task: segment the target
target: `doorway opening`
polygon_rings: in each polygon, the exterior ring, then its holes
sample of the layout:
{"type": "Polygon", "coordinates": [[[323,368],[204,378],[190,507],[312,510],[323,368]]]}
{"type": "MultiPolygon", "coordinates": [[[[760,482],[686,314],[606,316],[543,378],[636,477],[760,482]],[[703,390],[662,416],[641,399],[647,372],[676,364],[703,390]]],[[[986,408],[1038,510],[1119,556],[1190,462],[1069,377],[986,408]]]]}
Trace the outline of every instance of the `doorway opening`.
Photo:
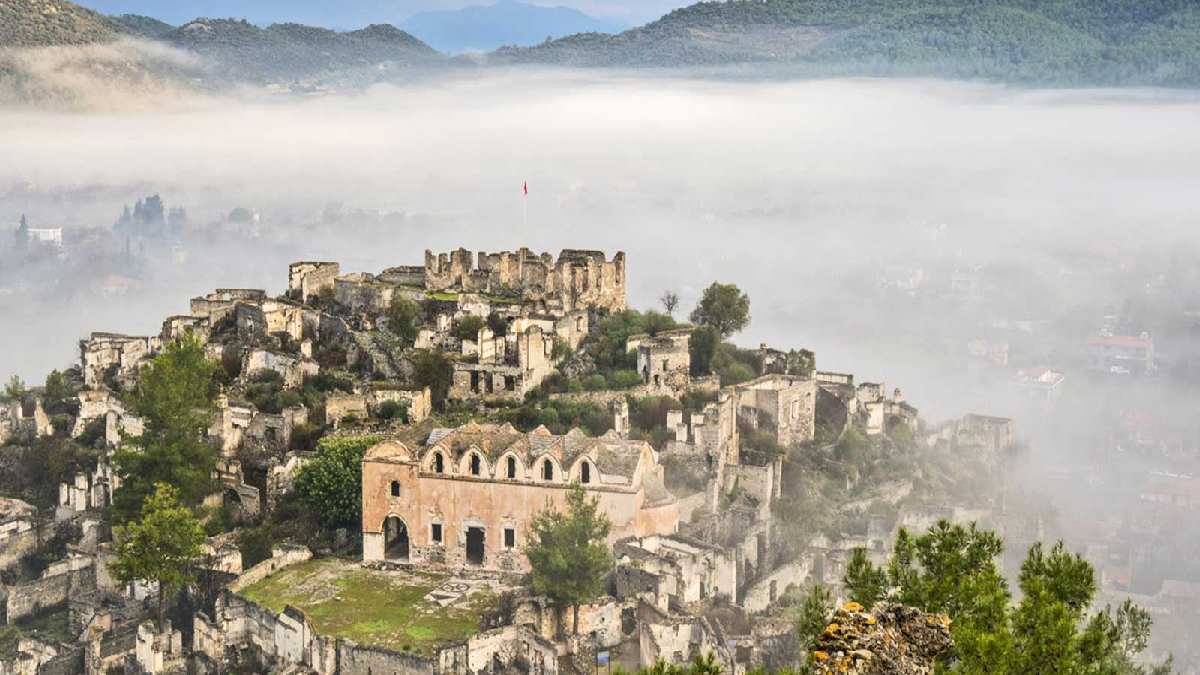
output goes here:
{"type": "Polygon", "coordinates": [[[466,557],[468,564],[477,565],[482,565],[484,561],[485,541],[485,529],[478,527],[468,527],[466,535],[466,557]]]}
{"type": "Polygon", "coordinates": [[[409,537],[407,528],[401,519],[395,516],[389,516],[384,522],[385,548],[385,559],[390,560],[407,561],[409,557],[409,537]]]}

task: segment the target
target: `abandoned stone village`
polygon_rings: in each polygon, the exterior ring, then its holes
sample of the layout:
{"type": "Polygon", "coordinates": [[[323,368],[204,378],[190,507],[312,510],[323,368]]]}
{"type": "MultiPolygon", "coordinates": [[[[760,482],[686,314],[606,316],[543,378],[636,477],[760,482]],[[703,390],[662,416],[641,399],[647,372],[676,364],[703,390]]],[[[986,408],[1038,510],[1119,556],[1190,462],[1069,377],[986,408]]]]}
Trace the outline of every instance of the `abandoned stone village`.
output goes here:
{"type": "Polygon", "coordinates": [[[594,251],[472,253],[462,249],[377,273],[346,272],[335,262],[292,263],[283,295],[256,289],[219,289],[191,300],[187,313],[165,318],[157,335],[92,334],[81,340],[70,415],[48,413],[47,393],[35,387],[0,409],[0,442],[27,443],[56,436],[99,449],[95,459],[64,479],[51,506],[0,498],[0,673],[247,672],[443,675],[612,671],[711,654],[729,675],[801,664],[792,607],[798,592],[818,582],[837,591],[850,551],[865,547],[876,562],[886,560],[899,527],[924,527],[940,518],[1005,523],[1003,510],[983,497],[951,500],[928,470],[923,480],[856,469],[847,438],[891,461],[914,448],[949,448],[986,466],[1015,439],[1011,420],[976,415],[934,427],[923,422],[899,389],[818,368],[810,352],[769,348],[731,349],[747,372],[726,382],[716,368],[697,369],[693,326],[674,322],[622,338],[616,348],[627,365],[605,376],[593,357],[596,344],[610,345],[612,319],[627,314],[625,254],[594,251]],[[212,589],[160,624],[153,620],[156,588],[115,581],[108,509],[121,482],[111,454],[144,428],[128,403],[143,367],[171,342],[190,333],[225,375],[206,437],[219,454],[214,477],[221,487],[206,500],[230,525],[207,539],[204,575],[212,589]],[[274,540],[262,560],[246,560],[237,533],[282,509],[320,440],[371,437],[361,463],[361,528],[341,530],[325,548],[274,540]],[[524,549],[537,513],[563,504],[575,485],[594,497],[611,523],[607,542],[614,564],[600,596],[578,608],[577,623],[531,589],[524,549]],[[575,406],[592,412],[587,426],[523,417],[532,401],[543,410],[575,406]],[[444,385],[422,383],[415,354],[441,354],[450,372],[444,385]],[[401,298],[419,309],[412,335],[399,335],[387,322],[401,298]],[[31,556],[53,557],[29,573],[31,556]],[[821,519],[800,509],[815,503],[821,519]]]}

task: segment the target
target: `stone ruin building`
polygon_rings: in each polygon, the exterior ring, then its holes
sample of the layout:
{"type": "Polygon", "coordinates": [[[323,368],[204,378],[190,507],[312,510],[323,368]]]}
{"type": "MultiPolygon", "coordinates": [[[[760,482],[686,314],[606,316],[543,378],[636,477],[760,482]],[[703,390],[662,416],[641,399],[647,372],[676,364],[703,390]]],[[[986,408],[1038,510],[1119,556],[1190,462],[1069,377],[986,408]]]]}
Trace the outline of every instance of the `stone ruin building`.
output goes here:
{"type": "Polygon", "coordinates": [[[387,441],[369,450],[363,462],[363,561],[432,562],[506,570],[527,570],[528,564],[520,552],[534,516],[549,503],[564,504],[566,492],[575,482],[597,498],[613,523],[612,538],[674,533],[678,524],[677,502],[663,485],[663,469],[649,443],[622,438],[613,433],[593,439],[577,429],[558,437],[541,427],[525,434],[508,425],[470,423],[455,429],[422,429],[415,439],[387,441]]]}
{"type": "MultiPolygon", "coordinates": [[[[344,273],[337,262],[305,261],[290,265],[286,295],[275,297],[260,289],[219,289],[190,301],[189,313],[168,317],[153,337],[95,333],[79,344],[83,389],[70,435],[95,437],[106,453],[143,428],[120,395],[136,385],[139,372],[169,341],[191,334],[228,375],[207,435],[219,454],[215,477],[221,487],[205,503],[248,517],[273,509],[311,455],[293,442],[318,425],[333,434],[377,433],[386,439],[368,450],[362,463],[362,564],[377,570],[436,569],[466,580],[518,579],[529,567],[523,551],[533,516],[548,504],[560,504],[574,482],[599,499],[613,526],[609,541],[615,562],[608,595],[580,608],[585,640],[560,639],[561,617],[526,589],[506,589],[503,616],[490,617],[478,634],[425,656],[380,649],[322,635],[300,609],[271,611],[246,599],[237,591],[314,555],[302,547],[279,545],[268,560],[243,571],[240,552],[228,537],[210,539],[211,568],[231,579],[211,613],[198,612],[191,631],[143,623],[132,614],[104,610],[96,597],[145,599],[153,588],[116,589],[106,570],[112,554],[96,540],[97,527],[120,482],[107,458],[60,485],[56,519],[84,522],[91,540],[37,581],[6,593],[9,618],[30,616],[47,603],[72,606],[71,628],[86,636],[84,653],[69,653],[88,673],[132,663],[145,672],[174,672],[200,663],[202,672],[218,672],[240,651],[253,650],[272,668],[321,673],[401,672],[412,675],[469,675],[518,671],[543,675],[594,668],[600,650],[646,666],[661,657],[676,662],[711,652],[731,675],[769,664],[784,665],[794,626],[764,617],[788,588],[812,580],[835,584],[850,550],[860,545],[881,556],[893,532],[873,521],[866,536],[819,535],[806,543],[784,542],[774,512],[786,480],[781,456],[768,456],[747,443],[767,437],[781,448],[813,445],[819,427],[879,436],[899,424],[918,429],[918,413],[899,392],[843,374],[816,371],[798,375],[789,353],[762,345],[755,353],[758,377],[733,385],[691,373],[690,327],[629,337],[626,346],[641,381],[627,390],[551,394],[552,398],[607,403],[613,415],[613,430],[594,438],[577,429],[559,436],[542,427],[524,433],[505,423],[435,421],[433,391],[412,384],[412,350],[439,350],[452,364],[449,398],[482,406],[520,402],[560,367],[565,352],[581,348],[599,317],[626,308],[625,256],[590,251],[478,253],[461,249],[439,256],[427,251],[423,266],[398,266],[374,273],[344,273]],[[629,398],[686,395],[702,403],[666,412],[666,439],[658,449],[632,435],[629,398]],[[398,297],[420,303],[422,314],[413,344],[398,346],[386,334],[387,310],[398,297]],[[272,382],[290,394],[323,377],[340,378],[315,407],[297,396],[258,405],[247,394],[250,384],[272,382]],[[798,557],[781,557],[788,544],[800,548],[798,557]]],[[[1013,429],[1002,420],[977,417],[943,428],[938,438],[988,448],[1011,443],[1013,429]]],[[[37,513],[0,504],[0,547],[19,552],[38,541],[37,513]]],[[[0,409],[0,434],[41,429],[35,404],[0,409]]],[[[69,654],[31,642],[21,650],[34,669],[64,661],[69,654]]]]}
{"type": "Polygon", "coordinates": [[[837,431],[858,424],[868,436],[876,436],[884,433],[890,424],[903,424],[916,432],[919,420],[919,411],[906,401],[900,389],[895,389],[890,397],[886,392],[886,387],[881,383],[862,383],[855,387],[854,376],[849,373],[815,372],[815,379],[819,386],[817,394],[818,406],[828,412],[828,417],[837,420],[837,431]]]}
{"type": "Polygon", "coordinates": [[[523,247],[516,252],[482,253],[473,261],[471,251],[460,249],[438,256],[426,250],[423,281],[425,290],[518,295],[523,303],[541,306],[552,312],[568,312],[578,309],[601,309],[611,312],[624,310],[626,306],[626,275],[624,253],[617,253],[610,262],[601,251],[563,250],[556,261],[548,252],[538,255],[523,247]]]}
{"type": "Polygon", "coordinates": [[[631,336],[627,342],[627,350],[637,354],[637,370],[647,391],[659,394],[677,395],[688,390],[691,384],[690,366],[691,360],[689,347],[690,343],[691,327],[660,332],[652,336],[646,334],[631,336]]]}
{"type": "Polygon", "coordinates": [[[51,435],[53,431],[52,424],[43,407],[42,400],[37,396],[11,401],[6,404],[0,404],[0,445],[14,438],[38,438],[51,435]]]}

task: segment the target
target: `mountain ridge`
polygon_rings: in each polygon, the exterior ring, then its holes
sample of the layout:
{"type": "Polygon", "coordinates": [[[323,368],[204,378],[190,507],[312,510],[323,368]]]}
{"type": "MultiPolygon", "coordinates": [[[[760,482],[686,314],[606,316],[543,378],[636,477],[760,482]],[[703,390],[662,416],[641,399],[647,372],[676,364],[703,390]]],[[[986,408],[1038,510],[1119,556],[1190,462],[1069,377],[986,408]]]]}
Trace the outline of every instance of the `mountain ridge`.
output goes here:
{"type": "Polygon", "coordinates": [[[595,32],[615,33],[629,28],[627,24],[598,18],[569,7],[533,5],[515,0],[502,0],[489,5],[475,5],[459,9],[421,12],[403,21],[401,27],[442,52],[490,51],[505,45],[534,45],[548,38],[552,39],[574,34],[595,32]]]}
{"type": "Polygon", "coordinates": [[[219,73],[228,78],[264,82],[308,78],[341,73],[350,70],[375,68],[389,64],[409,65],[435,63],[443,58],[438,52],[410,34],[391,25],[377,24],[353,31],[339,32],[331,29],[292,23],[278,23],[261,28],[244,20],[200,17],[177,28],[161,38],[168,44],[209,58],[219,73]]]}
{"type": "Polygon", "coordinates": [[[1200,6],[1192,0],[737,0],[729,2],[702,2],[672,11],[654,22],[615,34],[582,32],[528,46],[505,46],[474,59],[450,58],[402,28],[381,24],[346,32],[294,23],[276,23],[263,28],[244,20],[198,18],[177,27],[147,17],[130,15],[106,17],[63,0],[0,0],[0,36],[16,47],[104,43],[132,35],[196,53],[210,63],[206,77],[254,83],[371,83],[416,66],[535,65],[581,67],[663,68],[736,66],[741,72],[800,77],[860,76],[977,79],[1040,86],[1200,86],[1200,6]]]}
{"type": "Polygon", "coordinates": [[[526,48],[503,48],[493,55],[496,62],[597,67],[702,66],[779,61],[796,67],[801,73],[815,75],[939,76],[994,79],[1037,84],[1142,84],[1176,86],[1200,86],[1200,7],[1184,0],[747,0],[702,2],[672,11],[656,21],[614,36],[577,35],[526,48]]]}

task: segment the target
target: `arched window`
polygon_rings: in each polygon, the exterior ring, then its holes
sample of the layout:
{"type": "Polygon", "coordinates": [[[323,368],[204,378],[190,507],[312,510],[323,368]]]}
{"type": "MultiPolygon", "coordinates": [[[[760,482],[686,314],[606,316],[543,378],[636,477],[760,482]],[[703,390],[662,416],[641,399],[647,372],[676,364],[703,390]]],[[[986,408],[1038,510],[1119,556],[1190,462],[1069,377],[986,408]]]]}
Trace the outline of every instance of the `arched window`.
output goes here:
{"type": "Polygon", "coordinates": [[[390,492],[392,497],[399,497],[401,494],[401,487],[399,481],[392,481],[390,485],[390,492]]]}
{"type": "Polygon", "coordinates": [[[434,456],[434,472],[440,474],[444,472],[444,460],[442,454],[438,451],[434,456]]]}
{"type": "Polygon", "coordinates": [[[515,479],[517,472],[517,467],[515,458],[511,456],[507,458],[507,477],[510,479],[515,479]]]}
{"type": "Polygon", "coordinates": [[[589,484],[591,479],[590,472],[590,463],[585,461],[581,464],[580,473],[580,482],[584,484],[589,484]]]}
{"type": "Polygon", "coordinates": [[[470,474],[476,476],[480,475],[480,457],[476,454],[472,454],[470,462],[470,474]]]}
{"type": "Polygon", "coordinates": [[[553,480],[554,476],[554,468],[552,463],[550,459],[545,459],[543,465],[543,478],[548,481],[553,480]]]}

